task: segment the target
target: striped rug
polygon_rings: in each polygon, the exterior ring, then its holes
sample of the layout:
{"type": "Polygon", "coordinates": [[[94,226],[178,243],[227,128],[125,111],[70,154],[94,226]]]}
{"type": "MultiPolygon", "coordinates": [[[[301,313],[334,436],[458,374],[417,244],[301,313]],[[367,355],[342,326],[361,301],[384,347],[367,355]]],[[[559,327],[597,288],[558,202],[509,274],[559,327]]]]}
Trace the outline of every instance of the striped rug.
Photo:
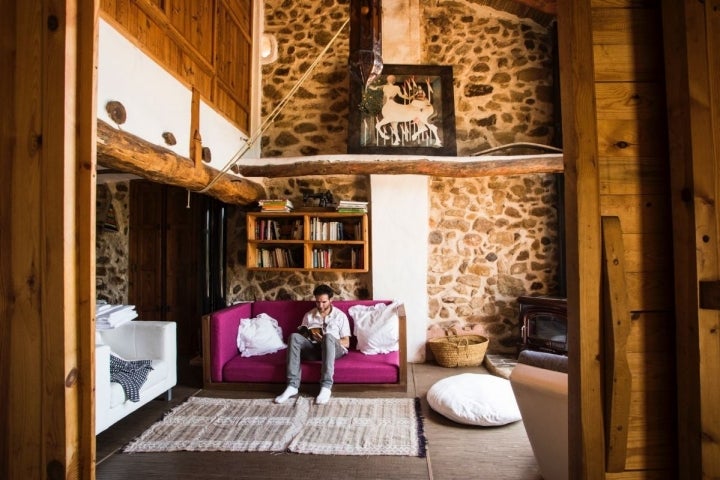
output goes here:
{"type": "Polygon", "coordinates": [[[300,396],[280,405],[273,403],[272,399],[229,399],[192,397],[174,409],[124,448],[124,452],[221,451],[252,452],[289,452],[334,455],[366,455],[425,456],[425,441],[419,398],[347,398],[333,397],[327,405],[315,405],[312,397],[300,396]]]}

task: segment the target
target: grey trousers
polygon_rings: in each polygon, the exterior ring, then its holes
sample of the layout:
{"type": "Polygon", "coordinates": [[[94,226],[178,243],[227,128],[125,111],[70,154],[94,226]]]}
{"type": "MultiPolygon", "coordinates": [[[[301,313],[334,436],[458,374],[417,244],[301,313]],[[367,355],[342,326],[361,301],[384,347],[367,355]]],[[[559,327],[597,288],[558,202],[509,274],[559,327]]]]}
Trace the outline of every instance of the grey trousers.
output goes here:
{"type": "Polygon", "coordinates": [[[287,382],[288,386],[299,388],[301,381],[301,360],[322,360],[321,378],[320,381],[321,387],[331,388],[333,384],[334,368],[335,360],[345,355],[346,351],[338,339],[330,335],[324,335],[322,342],[318,344],[314,344],[302,335],[298,333],[292,333],[289,339],[286,362],[287,382]]]}

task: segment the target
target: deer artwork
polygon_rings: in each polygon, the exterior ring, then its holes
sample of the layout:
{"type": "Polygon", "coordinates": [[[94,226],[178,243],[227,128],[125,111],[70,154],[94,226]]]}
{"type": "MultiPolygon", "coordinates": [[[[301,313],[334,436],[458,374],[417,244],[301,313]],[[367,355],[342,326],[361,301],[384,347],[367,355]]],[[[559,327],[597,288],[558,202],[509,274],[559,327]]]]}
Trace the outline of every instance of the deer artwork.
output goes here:
{"type": "Polygon", "coordinates": [[[391,137],[383,130],[385,125],[390,125],[393,147],[401,144],[401,136],[398,129],[402,130],[402,139],[416,141],[422,134],[429,131],[434,142],[434,146],[441,147],[442,143],[438,135],[437,126],[431,123],[430,118],[435,114],[430,98],[433,91],[428,78],[426,82],[428,94],[411,79],[405,80],[404,89],[394,84],[395,78],[392,74],[387,77],[387,84],[382,87],[384,92],[384,102],[381,112],[382,119],[376,123],[375,127],[379,136],[386,140],[391,137]],[[394,100],[398,95],[407,103],[399,103],[394,100]]]}

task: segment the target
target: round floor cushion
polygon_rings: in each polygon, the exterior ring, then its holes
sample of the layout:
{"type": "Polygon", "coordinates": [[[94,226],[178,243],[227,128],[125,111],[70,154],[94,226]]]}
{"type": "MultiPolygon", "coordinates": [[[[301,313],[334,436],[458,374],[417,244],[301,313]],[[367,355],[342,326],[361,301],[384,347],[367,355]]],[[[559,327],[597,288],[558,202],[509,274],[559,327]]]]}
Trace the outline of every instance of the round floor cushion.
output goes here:
{"type": "Polygon", "coordinates": [[[456,422],[469,425],[486,426],[499,426],[518,421],[521,417],[510,382],[503,378],[492,375],[482,374],[465,373],[442,379],[434,384],[427,393],[427,400],[431,408],[442,415],[456,422]]]}

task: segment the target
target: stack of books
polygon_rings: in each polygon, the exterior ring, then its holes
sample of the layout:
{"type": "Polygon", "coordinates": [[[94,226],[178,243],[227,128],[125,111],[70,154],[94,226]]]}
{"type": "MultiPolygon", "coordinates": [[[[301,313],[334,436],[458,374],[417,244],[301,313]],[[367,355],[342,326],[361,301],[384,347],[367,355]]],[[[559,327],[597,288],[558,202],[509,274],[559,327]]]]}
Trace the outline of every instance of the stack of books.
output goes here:
{"type": "Polygon", "coordinates": [[[262,212],[289,212],[293,211],[294,207],[293,203],[288,199],[267,199],[265,200],[259,200],[259,204],[262,212]]]}
{"type": "Polygon", "coordinates": [[[137,313],[134,305],[113,305],[99,302],[96,306],[96,329],[99,330],[113,329],[122,324],[138,317],[137,313]]]}
{"type": "Polygon", "coordinates": [[[364,201],[358,201],[340,200],[337,205],[337,211],[344,213],[367,213],[368,202],[364,201]]]}

